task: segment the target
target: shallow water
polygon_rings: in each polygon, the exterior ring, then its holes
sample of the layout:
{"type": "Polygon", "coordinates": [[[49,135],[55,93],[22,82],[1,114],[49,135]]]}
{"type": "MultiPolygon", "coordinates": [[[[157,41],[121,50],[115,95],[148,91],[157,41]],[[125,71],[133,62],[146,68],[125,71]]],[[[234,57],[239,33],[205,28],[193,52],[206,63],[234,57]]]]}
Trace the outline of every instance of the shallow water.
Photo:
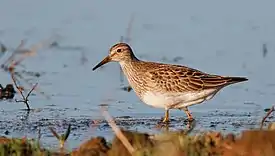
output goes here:
{"type": "MultiPolygon", "coordinates": [[[[130,35],[130,42],[137,56],[145,60],[174,63],[175,58],[181,58],[175,63],[186,65],[210,73],[234,76],[245,76],[249,78],[248,82],[233,85],[224,89],[211,101],[189,108],[198,122],[196,129],[201,130],[207,129],[239,132],[243,129],[257,127],[264,113],[264,108],[270,107],[274,101],[275,89],[274,80],[275,74],[272,69],[275,52],[275,20],[273,7],[275,2],[271,1],[266,2],[236,1],[225,2],[217,1],[198,2],[180,1],[169,2],[149,1],[91,1],[85,0],[71,1],[36,1],[32,0],[16,1],[3,0],[0,6],[0,41],[8,47],[14,48],[19,44],[21,39],[27,39],[27,47],[52,36],[58,36],[58,47],[39,50],[38,54],[25,60],[24,65],[27,70],[45,73],[39,78],[35,78],[31,82],[38,82],[41,90],[52,98],[48,99],[36,92],[30,97],[30,104],[35,110],[28,114],[23,110],[25,106],[21,103],[1,101],[0,135],[37,137],[38,126],[42,128],[42,142],[48,146],[55,146],[57,143],[47,127],[52,124],[61,133],[71,122],[73,130],[68,142],[68,148],[74,148],[82,141],[94,136],[105,136],[110,140],[113,136],[112,131],[103,119],[99,109],[99,104],[108,104],[108,109],[111,115],[118,118],[119,125],[123,127],[152,133],[161,131],[154,128],[156,123],[163,116],[164,110],[151,108],[140,101],[133,92],[125,92],[119,88],[128,84],[125,80],[121,85],[118,64],[111,63],[96,72],[92,72],[92,67],[107,55],[109,47],[119,41],[120,36],[125,35],[130,19],[134,18],[130,35]],[[83,52],[89,61],[82,65],[81,60],[83,52]],[[263,57],[263,44],[266,44],[267,50],[266,57],[263,57]],[[94,120],[99,121],[97,125],[92,124],[94,120]]],[[[183,121],[185,117],[184,113],[174,109],[171,113],[173,121],[171,125],[172,130],[185,128],[183,121]]],[[[0,81],[2,85],[12,83],[8,73],[1,72],[0,81]]],[[[1,64],[6,56],[0,58],[1,64]]]]}

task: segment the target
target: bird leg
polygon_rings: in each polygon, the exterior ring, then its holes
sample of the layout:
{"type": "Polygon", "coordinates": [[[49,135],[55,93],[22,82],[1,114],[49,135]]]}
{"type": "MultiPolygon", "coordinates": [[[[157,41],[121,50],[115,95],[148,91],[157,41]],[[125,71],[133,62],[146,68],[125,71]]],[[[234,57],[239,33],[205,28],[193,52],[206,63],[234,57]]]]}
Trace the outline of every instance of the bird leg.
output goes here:
{"type": "Polygon", "coordinates": [[[191,113],[190,112],[187,107],[183,107],[182,110],[184,110],[187,116],[189,121],[193,121],[194,120],[191,113]]]}
{"type": "Polygon", "coordinates": [[[167,109],[166,111],[165,109],[165,114],[164,118],[162,122],[164,123],[168,123],[169,121],[169,109],[167,109]]]}

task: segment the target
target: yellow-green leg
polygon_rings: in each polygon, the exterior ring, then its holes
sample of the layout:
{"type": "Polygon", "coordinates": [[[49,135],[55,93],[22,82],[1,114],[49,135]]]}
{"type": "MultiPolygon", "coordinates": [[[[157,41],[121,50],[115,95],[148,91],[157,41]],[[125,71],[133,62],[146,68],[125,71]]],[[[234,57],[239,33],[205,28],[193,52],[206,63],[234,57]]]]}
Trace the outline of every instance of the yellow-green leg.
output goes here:
{"type": "Polygon", "coordinates": [[[164,123],[168,123],[169,121],[169,109],[167,109],[166,111],[165,109],[165,114],[164,118],[162,122],[164,123]]]}
{"type": "Polygon", "coordinates": [[[193,121],[194,119],[192,115],[188,109],[189,108],[185,107],[181,109],[184,110],[187,116],[189,121],[193,121]]]}

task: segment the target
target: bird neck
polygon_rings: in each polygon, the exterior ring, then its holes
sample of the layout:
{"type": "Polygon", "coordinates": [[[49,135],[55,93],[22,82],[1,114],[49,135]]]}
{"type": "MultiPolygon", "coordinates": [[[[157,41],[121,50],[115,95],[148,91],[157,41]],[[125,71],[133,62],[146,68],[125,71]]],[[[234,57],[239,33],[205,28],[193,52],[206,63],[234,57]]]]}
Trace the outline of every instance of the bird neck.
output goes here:
{"type": "Polygon", "coordinates": [[[142,83],[141,80],[143,79],[138,79],[140,66],[141,65],[139,64],[143,62],[137,59],[134,59],[130,61],[119,62],[122,70],[125,76],[126,77],[129,84],[137,94],[139,96],[141,95],[138,88],[140,87],[136,84],[140,84],[142,83]]]}
{"type": "Polygon", "coordinates": [[[119,62],[119,63],[123,69],[125,66],[126,68],[133,65],[134,64],[139,61],[140,61],[132,52],[131,55],[125,59],[120,61],[119,62]]]}
{"type": "Polygon", "coordinates": [[[123,70],[132,70],[130,69],[135,68],[133,67],[135,63],[139,61],[137,58],[132,58],[134,59],[130,59],[124,60],[119,62],[120,65],[123,70]]]}

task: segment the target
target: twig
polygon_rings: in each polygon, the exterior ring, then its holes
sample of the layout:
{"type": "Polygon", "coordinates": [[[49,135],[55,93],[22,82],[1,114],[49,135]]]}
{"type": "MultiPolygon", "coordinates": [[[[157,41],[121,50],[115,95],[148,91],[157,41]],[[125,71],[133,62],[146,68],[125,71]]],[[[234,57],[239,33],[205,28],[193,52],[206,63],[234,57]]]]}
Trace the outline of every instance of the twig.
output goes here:
{"type": "Polygon", "coordinates": [[[274,106],[271,107],[271,108],[264,117],[261,122],[261,124],[260,128],[261,130],[265,121],[268,117],[269,115],[270,117],[270,115],[274,110],[275,112],[274,106]]]}
{"type": "Polygon", "coordinates": [[[14,83],[14,84],[21,95],[21,96],[23,100],[14,100],[17,102],[21,102],[25,103],[26,107],[27,105],[27,110],[30,111],[30,107],[28,101],[29,101],[28,98],[32,92],[36,87],[38,84],[38,83],[35,84],[29,92],[26,97],[24,95],[21,88],[19,87],[16,81],[16,78],[14,76],[14,72],[11,72],[11,76],[14,83]]]}
{"type": "Polygon", "coordinates": [[[115,134],[126,148],[129,152],[131,155],[134,151],[134,149],[127,139],[121,131],[119,127],[117,126],[112,118],[106,110],[102,107],[101,107],[102,108],[101,110],[103,115],[107,121],[108,123],[111,127],[115,134]]]}
{"type": "Polygon", "coordinates": [[[26,97],[27,100],[28,98],[35,88],[37,87],[38,83],[36,83],[29,92],[26,97]]]}

